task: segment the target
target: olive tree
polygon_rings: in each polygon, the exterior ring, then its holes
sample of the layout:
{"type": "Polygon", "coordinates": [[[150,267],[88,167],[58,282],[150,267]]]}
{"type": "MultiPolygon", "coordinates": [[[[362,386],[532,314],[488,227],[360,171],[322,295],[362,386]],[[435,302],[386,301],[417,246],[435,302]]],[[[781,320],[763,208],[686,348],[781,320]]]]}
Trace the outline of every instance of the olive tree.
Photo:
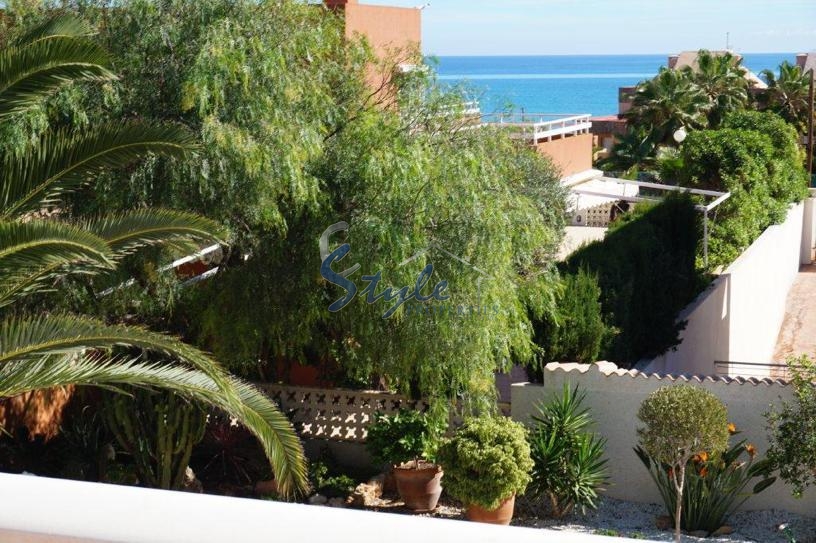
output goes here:
{"type": "Polygon", "coordinates": [[[638,417],[645,426],[638,429],[641,447],[655,460],[670,466],[672,480],[677,495],[675,514],[675,541],[680,543],[682,504],[686,465],[695,454],[710,450],[724,450],[728,443],[728,429],[727,410],[724,404],[713,394],[703,389],[686,385],[669,386],[659,388],[643,401],[638,412],[638,417]]]}

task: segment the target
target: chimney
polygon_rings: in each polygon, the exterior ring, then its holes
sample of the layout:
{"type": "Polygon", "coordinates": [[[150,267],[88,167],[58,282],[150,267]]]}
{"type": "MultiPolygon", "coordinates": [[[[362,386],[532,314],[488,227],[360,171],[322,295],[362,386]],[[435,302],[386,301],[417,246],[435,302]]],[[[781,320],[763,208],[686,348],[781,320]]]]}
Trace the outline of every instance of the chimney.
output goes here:
{"type": "Polygon", "coordinates": [[[808,55],[807,53],[802,53],[804,54],[797,54],[796,57],[796,64],[800,67],[802,71],[804,71],[808,55]]]}
{"type": "Polygon", "coordinates": [[[673,69],[674,69],[679,59],[679,55],[672,55],[668,57],[668,68],[673,69]]]}

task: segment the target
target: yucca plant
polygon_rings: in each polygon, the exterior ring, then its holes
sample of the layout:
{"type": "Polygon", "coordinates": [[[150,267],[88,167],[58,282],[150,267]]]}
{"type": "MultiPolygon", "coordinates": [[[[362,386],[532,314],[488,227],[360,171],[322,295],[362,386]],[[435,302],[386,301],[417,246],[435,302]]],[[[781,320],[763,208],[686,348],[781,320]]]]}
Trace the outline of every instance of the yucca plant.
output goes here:
{"type": "Polygon", "coordinates": [[[607,460],[603,457],[606,440],[589,431],[592,421],[588,409],[581,407],[586,394],[565,384],[561,395],[549,402],[538,406],[538,415],[533,417],[534,424],[530,432],[529,438],[533,462],[532,479],[529,489],[534,496],[545,496],[549,499],[551,514],[557,518],[565,516],[577,506],[584,514],[587,508],[596,509],[598,496],[608,483],[607,460]]]}
{"type": "MultiPolygon", "coordinates": [[[[34,390],[67,385],[90,385],[115,388],[127,385],[164,389],[223,410],[243,423],[261,442],[283,494],[292,494],[307,487],[302,446],[289,421],[263,393],[230,375],[207,355],[173,338],[138,327],[111,325],[85,316],[46,313],[29,315],[19,304],[29,295],[54,289],[60,279],[73,274],[99,275],[114,269],[124,256],[146,246],[164,246],[191,252],[222,237],[218,226],[205,218],[183,212],[141,209],[113,215],[72,221],[53,217],[69,217],[70,209],[61,209],[63,194],[81,189],[102,169],[121,167],[150,153],[179,158],[194,150],[195,142],[190,133],[179,126],[125,122],[92,126],[79,132],[68,129],[50,131],[25,148],[0,152],[0,357],[0,397],[9,397],[34,390]],[[145,362],[133,349],[160,354],[162,363],[145,362]]],[[[71,82],[114,80],[107,54],[89,38],[91,28],[73,18],[61,16],[47,21],[0,50],[0,123],[9,122],[71,82]]]]}

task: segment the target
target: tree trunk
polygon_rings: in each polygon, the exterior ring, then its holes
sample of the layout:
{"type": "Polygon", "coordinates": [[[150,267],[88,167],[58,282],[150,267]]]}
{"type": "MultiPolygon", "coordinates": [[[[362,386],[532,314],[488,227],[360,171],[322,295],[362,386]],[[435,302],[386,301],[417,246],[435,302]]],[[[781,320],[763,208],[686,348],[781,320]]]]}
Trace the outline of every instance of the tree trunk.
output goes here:
{"type": "Polygon", "coordinates": [[[686,464],[684,461],[678,468],[677,472],[675,472],[674,479],[675,487],[677,494],[675,513],[675,543],[681,543],[681,520],[683,495],[686,464]],[[679,482],[678,479],[678,474],[679,476],[679,482]]]}

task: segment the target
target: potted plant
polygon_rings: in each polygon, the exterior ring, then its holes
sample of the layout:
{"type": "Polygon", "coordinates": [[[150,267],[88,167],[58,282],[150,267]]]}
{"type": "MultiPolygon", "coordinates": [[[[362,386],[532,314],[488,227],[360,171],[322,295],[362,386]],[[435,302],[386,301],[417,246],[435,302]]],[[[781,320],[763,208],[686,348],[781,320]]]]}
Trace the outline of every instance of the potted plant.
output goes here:
{"type": "Polygon", "coordinates": [[[502,417],[481,417],[466,421],[453,437],[443,441],[438,450],[437,457],[446,474],[446,487],[449,493],[466,505],[466,518],[474,521],[508,525],[512,518],[516,494],[523,494],[531,478],[530,473],[533,466],[525,428],[521,424],[502,417]]]}
{"type": "Polygon", "coordinates": [[[386,464],[391,467],[400,497],[407,507],[418,512],[427,512],[435,509],[442,491],[441,480],[443,473],[441,468],[430,459],[439,431],[438,427],[430,421],[427,415],[417,411],[404,409],[390,416],[377,412],[372,423],[369,427],[366,442],[367,449],[375,460],[386,464]]]}

